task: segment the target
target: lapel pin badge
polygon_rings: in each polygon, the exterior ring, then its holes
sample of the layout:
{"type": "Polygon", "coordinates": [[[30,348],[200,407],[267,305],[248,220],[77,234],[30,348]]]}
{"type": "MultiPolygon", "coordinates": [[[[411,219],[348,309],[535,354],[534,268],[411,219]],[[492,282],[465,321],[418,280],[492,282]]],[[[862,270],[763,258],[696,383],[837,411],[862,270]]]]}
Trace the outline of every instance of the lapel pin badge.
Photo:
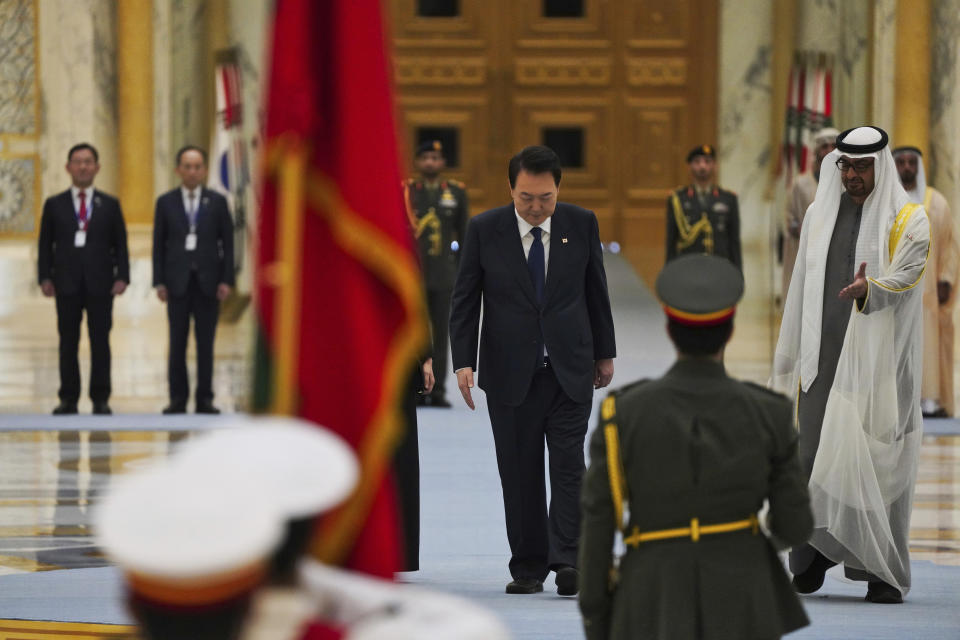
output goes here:
{"type": "Polygon", "coordinates": [[[562,244],[566,244],[568,243],[568,239],[566,237],[562,237],[561,240],[562,244]]]}

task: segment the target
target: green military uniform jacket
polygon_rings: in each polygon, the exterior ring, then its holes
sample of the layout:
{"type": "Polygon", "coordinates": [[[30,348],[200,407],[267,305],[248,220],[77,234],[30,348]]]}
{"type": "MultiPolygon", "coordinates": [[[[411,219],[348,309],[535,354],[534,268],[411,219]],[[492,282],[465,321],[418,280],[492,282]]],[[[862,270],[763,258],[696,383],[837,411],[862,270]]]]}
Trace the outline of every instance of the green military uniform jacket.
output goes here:
{"type": "MultiPolygon", "coordinates": [[[[771,391],[727,377],[721,363],[700,358],[679,360],[662,379],[635,384],[615,392],[615,415],[607,422],[617,425],[623,482],[621,486],[629,499],[627,533],[690,527],[695,516],[701,526],[739,521],[757,513],[767,498],[770,505],[768,527],[780,544],[797,545],[807,540],[813,528],[805,477],[799,466],[791,402],[771,391]]],[[[580,606],[588,639],[673,640],[756,640],[775,638],[809,623],[770,539],[750,529],[702,536],[695,542],[688,537],[642,542],[621,558],[617,588],[610,590],[613,542],[617,526],[603,425],[594,431],[590,444],[590,466],[585,476],[582,494],[582,528],[579,553],[580,606]]]]}
{"type": "Polygon", "coordinates": [[[430,188],[422,179],[409,179],[405,184],[405,193],[417,240],[426,290],[452,291],[456,276],[459,260],[459,251],[452,248],[454,242],[462,246],[469,217],[469,206],[464,183],[450,179],[440,180],[436,187],[430,188]]]}
{"type": "Polygon", "coordinates": [[[728,258],[733,264],[742,269],[739,211],[738,200],[736,194],[718,187],[710,188],[702,203],[693,186],[679,187],[666,201],[666,261],[687,253],[716,255],[728,258]]]}

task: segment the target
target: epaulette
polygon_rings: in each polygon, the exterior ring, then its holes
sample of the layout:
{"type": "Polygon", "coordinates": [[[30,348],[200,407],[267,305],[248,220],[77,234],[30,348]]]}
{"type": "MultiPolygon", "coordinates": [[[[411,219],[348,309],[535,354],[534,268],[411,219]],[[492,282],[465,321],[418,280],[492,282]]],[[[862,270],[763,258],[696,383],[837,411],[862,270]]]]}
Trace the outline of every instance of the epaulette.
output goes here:
{"type": "Polygon", "coordinates": [[[735,197],[737,197],[737,193],[731,190],[723,188],[718,186],[718,189],[723,193],[729,194],[735,197]]]}
{"type": "Polygon", "coordinates": [[[461,189],[465,189],[465,185],[463,182],[453,179],[449,179],[448,181],[451,185],[461,189]]]}

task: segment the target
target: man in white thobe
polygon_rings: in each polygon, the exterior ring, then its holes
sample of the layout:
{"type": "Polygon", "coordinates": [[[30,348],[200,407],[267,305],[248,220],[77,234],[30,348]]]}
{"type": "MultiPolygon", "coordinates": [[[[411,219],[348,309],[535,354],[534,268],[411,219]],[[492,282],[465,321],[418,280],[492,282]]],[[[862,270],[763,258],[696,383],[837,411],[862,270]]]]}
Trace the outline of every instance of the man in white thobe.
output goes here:
{"type": "Polygon", "coordinates": [[[824,158],[816,197],[804,220],[796,266],[787,299],[774,362],[773,387],[797,398],[801,462],[807,474],[816,527],[809,543],[790,552],[795,589],[806,594],[821,588],[826,569],[841,562],[849,579],[868,581],[867,601],[879,603],[899,603],[910,588],[908,530],[922,426],[920,392],[922,365],[922,280],[930,244],[930,227],[922,205],[911,204],[899,181],[886,133],[874,127],[857,127],[837,136],[837,149],[824,158]]]}
{"type": "Polygon", "coordinates": [[[923,290],[923,350],[924,356],[921,408],[924,417],[948,417],[954,414],[954,387],[953,380],[954,358],[954,328],[953,315],[956,297],[954,290],[960,253],[949,204],[941,193],[927,184],[921,151],[917,147],[903,146],[892,150],[901,182],[911,202],[922,203],[930,221],[932,241],[923,290]]]}

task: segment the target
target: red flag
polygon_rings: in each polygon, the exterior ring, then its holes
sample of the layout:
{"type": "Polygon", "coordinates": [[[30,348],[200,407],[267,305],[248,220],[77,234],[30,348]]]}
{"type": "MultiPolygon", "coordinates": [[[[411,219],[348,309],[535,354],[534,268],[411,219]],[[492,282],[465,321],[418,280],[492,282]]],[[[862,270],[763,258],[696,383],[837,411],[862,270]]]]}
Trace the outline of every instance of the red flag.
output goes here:
{"type": "Polygon", "coordinates": [[[402,427],[399,400],[427,337],[418,266],[403,202],[392,97],[379,0],[278,0],[276,5],[267,107],[263,192],[258,250],[257,305],[259,327],[254,408],[274,413],[299,415],[336,431],[355,447],[362,467],[360,486],[344,507],[326,517],[312,549],[320,559],[391,578],[400,558],[400,538],[390,468],[394,448],[402,427]]]}

